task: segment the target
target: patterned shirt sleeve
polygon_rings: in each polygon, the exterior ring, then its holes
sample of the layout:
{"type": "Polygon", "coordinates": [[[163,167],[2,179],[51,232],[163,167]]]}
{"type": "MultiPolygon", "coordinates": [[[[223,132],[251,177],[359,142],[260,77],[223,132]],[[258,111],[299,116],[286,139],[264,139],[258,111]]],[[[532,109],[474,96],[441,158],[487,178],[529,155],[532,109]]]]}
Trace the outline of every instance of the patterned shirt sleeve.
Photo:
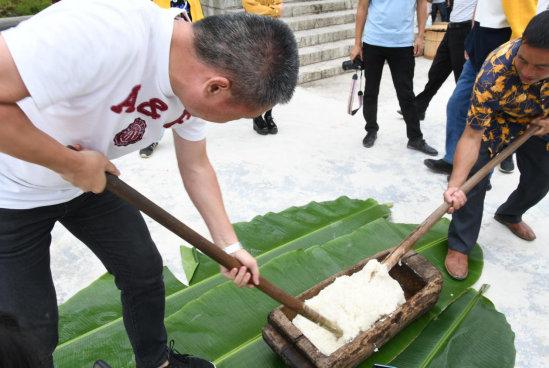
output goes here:
{"type": "Polygon", "coordinates": [[[493,69],[494,65],[488,60],[483,66],[477,77],[473,88],[473,92],[471,98],[471,103],[466,124],[476,130],[482,130],[488,128],[493,124],[496,117],[495,112],[497,112],[499,96],[504,89],[505,80],[505,76],[498,76],[493,69]]]}

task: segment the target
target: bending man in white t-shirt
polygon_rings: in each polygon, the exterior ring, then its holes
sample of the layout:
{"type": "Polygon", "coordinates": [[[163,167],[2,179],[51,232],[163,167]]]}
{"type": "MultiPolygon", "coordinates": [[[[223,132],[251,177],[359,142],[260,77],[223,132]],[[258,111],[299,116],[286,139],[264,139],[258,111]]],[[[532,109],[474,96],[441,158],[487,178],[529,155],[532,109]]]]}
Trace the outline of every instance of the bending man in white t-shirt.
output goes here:
{"type": "MultiPolygon", "coordinates": [[[[140,149],[160,139],[166,128],[174,130],[176,154],[185,188],[207,224],[215,244],[222,248],[236,244],[238,240],[225,211],[215,173],[207,157],[203,122],[195,116],[214,122],[224,122],[244,117],[251,118],[291,98],[297,81],[298,60],[295,39],[287,26],[270,18],[242,14],[210,17],[192,25],[176,18],[177,10],[161,9],[148,0],[65,0],[52,6],[15,28],[1,33],[0,39],[0,310],[17,315],[21,325],[39,340],[41,356],[47,367],[52,365],[51,355],[57,343],[57,305],[49,264],[50,232],[57,220],[89,247],[113,275],[122,295],[124,321],[139,367],[212,367],[211,363],[194,357],[184,357],[167,350],[164,323],[164,290],[161,258],[138,211],[109,192],[102,193],[106,184],[105,172],[120,174],[110,160],[140,149]],[[80,147],[79,151],[69,150],[66,145],[80,147]]],[[[233,254],[245,267],[222,272],[240,286],[258,283],[259,271],[255,259],[242,248],[233,254]]]]}

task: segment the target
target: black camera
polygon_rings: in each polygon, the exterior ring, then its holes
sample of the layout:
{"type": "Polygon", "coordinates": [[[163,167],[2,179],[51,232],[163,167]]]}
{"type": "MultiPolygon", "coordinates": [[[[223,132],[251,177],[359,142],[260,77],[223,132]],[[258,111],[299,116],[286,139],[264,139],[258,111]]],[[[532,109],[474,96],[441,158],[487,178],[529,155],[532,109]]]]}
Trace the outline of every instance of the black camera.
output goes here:
{"type": "Polygon", "coordinates": [[[342,65],[342,69],[346,71],[351,70],[362,70],[363,68],[362,60],[361,59],[357,57],[356,59],[352,60],[348,60],[343,62],[342,65]]]}

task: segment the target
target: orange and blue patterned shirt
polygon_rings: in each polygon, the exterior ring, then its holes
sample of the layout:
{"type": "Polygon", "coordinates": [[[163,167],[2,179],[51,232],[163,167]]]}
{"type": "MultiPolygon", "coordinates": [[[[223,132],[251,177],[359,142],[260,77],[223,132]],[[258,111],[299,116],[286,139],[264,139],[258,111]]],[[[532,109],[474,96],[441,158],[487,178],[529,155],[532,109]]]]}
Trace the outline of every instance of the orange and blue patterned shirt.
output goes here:
{"type": "MultiPolygon", "coordinates": [[[[521,39],[515,39],[504,44],[490,54],[483,65],[477,76],[471,99],[471,106],[468,114],[467,125],[478,130],[484,129],[483,141],[487,142],[489,151],[493,155],[501,151],[512,138],[522,134],[528,124],[535,118],[542,116],[549,116],[549,80],[547,79],[528,85],[522,83],[514,64],[514,60],[522,41],[521,39]]],[[[549,134],[542,137],[547,142],[547,148],[549,151],[549,134]]]]}

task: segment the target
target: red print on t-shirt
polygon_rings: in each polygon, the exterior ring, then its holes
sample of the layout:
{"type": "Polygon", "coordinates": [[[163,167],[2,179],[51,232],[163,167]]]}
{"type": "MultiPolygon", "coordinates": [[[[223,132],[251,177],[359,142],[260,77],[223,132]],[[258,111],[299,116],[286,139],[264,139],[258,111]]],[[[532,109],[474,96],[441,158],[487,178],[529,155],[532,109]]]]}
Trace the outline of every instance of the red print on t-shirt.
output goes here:
{"type": "Polygon", "coordinates": [[[116,146],[127,146],[134,143],[138,142],[142,139],[146,129],[146,122],[142,119],[136,118],[133,123],[129,124],[129,126],[118,133],[114,137],[113,141],[116,146]]]}
{"type": "Polygon", "coordinates": [[[184,110],[184,111],[180,117],[179,117],[175,120],[171,122],[164,124],[163,127],[167,129],[171,127],[176,124],[182,124],[187,120],[191,118],[191,114],[186,110],[184,110]]]}
{"type": "MultiPolygon", "coordinates": [[[[160,112],[166,111],[168,109],[168,105],[165,102],[158,98],[152,98],[148,101],[142,102],[137,105],[137,111],[142,114],[151,118],[156,119],[160,118],[161,116],[160,112]]],[[[126,99],[120,103],[116,105],[111,106],[111,111],[119,114],[123,112],[130,113],[134,112],[136,110],[136,106],[138,94],[141,88],[141,85],[137,85],[132,88],[130,93],[126,99]]]]}
{"type": "Polygon", "coordinates": [[[137,96],[139,91],[141,87],[141,85],[137,85],[132,88],[132,89],[130,93],[126,99],[122,102],[120,104],[111,106],[111,110],[116,113],[120,114],[125,106],[126,109],[125,112],[130,113],[134,111],[135,111],[135,105],[137,100],[137,96]]]}

